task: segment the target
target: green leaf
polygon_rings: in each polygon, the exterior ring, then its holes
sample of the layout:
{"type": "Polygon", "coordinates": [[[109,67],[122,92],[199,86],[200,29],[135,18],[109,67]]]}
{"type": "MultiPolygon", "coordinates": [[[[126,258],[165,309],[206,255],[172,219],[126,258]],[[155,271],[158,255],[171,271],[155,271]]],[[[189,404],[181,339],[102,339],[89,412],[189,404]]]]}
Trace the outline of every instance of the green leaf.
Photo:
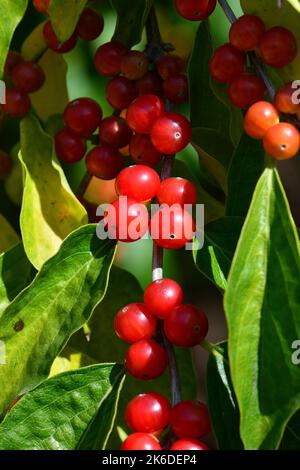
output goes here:
{"type": "Polygon", "coordinates": [[[255,187],[265,167],[265,157],[263,147],[260,141],[255,140],[243,134],[239,144],[234,153],[228,175],[228,191],[227,198],[226,215],[231,216],[237,216],[246,217],[255,187]]]}
{"type": "Polygon", "coordinates": [[[100,450],[104,450],[113,426],[120,391],[122,386],[124,374],[124,367],[113,364],[100,364],[79,369],[75,371],[65,372],[47,380],[23,397],[15,406],[0,426],[0,450],[6,450],[100,450]]]}
{"type": "Polygon", "coordinates": [[[218,444],[220,450],[236,450],[243,449],[243,445],[239,435],[239,412],[231,381],[228,361],[227,348],[227,342],[223,342],[215,346],[214,353],[210,355],[207,366],[206,379],[207,400],[211,419],[214,431],[218,444]]]}
{"type": "Polygon", "coordinates": [[[277,73],[287,82],[299,79],[300,73],[300,5],[299,0],[285,0],[281,8],[279,8],[278,4],[272,0],[241,0],[241,5],[245,13],[255,14],[261,17],[264,21],[267,27],[268,28],[279,25],[285,27],[294,33],[298,46],[298,53],[294,61],[286,67],[277,70],[277,73]]]}
{"type": "Polygon", "coordinates": [[[262,175],[257,185],[245,224],[242,231],[230,273],[225,298],[225,308],[229,330],[229,354],[231,375],[241,414],[241,436],[246,449],[274,449],[278,448],[284,428],[288,420],[300,407],[300,368],[292,363],[292,343],[300,337],[300,319],[299,315],[300,293],[300,279],[299,240],[295,225],[291,215],[287,200],[276,170],[267,168],[262,175]]]}
{"type": "Polygon", "coordinates": [[[36,386],[48,376],[52,363],[72,334],[80,328],[90,317],[95,307],[102,299],[106,291],[107,284],[116,244],[110,240],[102,241],[96,237],[96,225],[88,225],[72,233],[63,243],[58,253],[46,263],[30,286],[17,297],[7,308],[0,319],[0,340],[4,341],[6,348],[6,364],[0,367],[0,413],[4,411],[17,395],[24,393],[36,386]]]}
{"type": "Polygon", "coordinates": [[[23,182],[22,167],[20,162],[18,156],[20,149],[20,142],[16,143],[10,152],[10,156],[12,160],[13,164],[12,170],[9,174],[5,179],[4,184],[5,191],[10,200],[17,206],[21,206],[22,202],[23,192],[23,182]]]}
{"type": "Polygon", "coordinates": [[[140,42],[147,17],[152,6],[154,0],[136,0],[130,3],[130,5],[122,0],[111,0],[111,3],[117,13],[117,21],[112,40],[119,41],[130,48],[140,42]]]}
{"type": "Polygon", "coordinates": [[[231,264],[244,220],[239,217],[224,217],[211,222],[205,226],[204,235],[204,245],[202,249],[193,251],[193,255],[195,263],[198,269],[220,289],[225,290],[227,283],[227,279],[231,264]]]}
{"type": "Polygon", "coordinates": [[[298,411],[290,420],[287,425],[280,446],[280,450],[300,450],[300,412],[298,411]]]}
{"type": "Polygon", "coordinates": [[[1,229],[0,236],[0,254],[8,250],[19,242],[19,237],[13,228],[10,224],[1,213],[0,215],[0,225],[1,229]]]}
{"type": "Polygon", "coordinates": [[[87,215],[85,210],[71,190],[63,172],[56,158],[53,154],[53,141],[42,129],[37,119],[33,115],[29,115],[21,121],[21,150],[20,159],[25,171],[24,191],[20,221],[24,248],[29,259],[36,268],[40,269],[44,262],[56,253],[65,237],[74,230],[87,222],[87,215]]]}
{"type": "Polygon", "coordinates": [[[87,3],[87,0],[51,0],[48,10],[48,14],[51,20],[54,30],[58,37],[61,42],[68,40],[75,30],[80,16],[83,10],[87,3]]]}
{"type": "Polygon", "coordinates": [[[19,23],[23,17],[25,13],[27,6],[27,0],[14,0],[13,2],[10,0],[1,0],[0,5],[0,18],[2,18],[0,29],[0,80],[3,75],[3,70],[6,58],[14,32],[19,23]]]}
{"type": "Polygon", "coordinates": [[[22,243],[18,243],[18,244],[0,256],[0,274],[1,272],[0,281],[0,317],[13,299],[33,280],[33,268],[26,256],[22,243]]]}

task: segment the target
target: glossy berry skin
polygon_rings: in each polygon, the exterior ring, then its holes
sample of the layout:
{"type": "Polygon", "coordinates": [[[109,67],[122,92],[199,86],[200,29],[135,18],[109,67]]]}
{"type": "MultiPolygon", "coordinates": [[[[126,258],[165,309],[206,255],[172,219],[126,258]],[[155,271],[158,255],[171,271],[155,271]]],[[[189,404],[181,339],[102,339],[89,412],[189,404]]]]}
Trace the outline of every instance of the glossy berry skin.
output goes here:
{"type": "Polygon", "coordinates": [[[147,202],[153,199],[157,194],[160,184],[160,179],[158,173],[150,167],[143,165],[133,165],[122,170],[118,175],[116,179],[116,190],[117,194],[132,198],[139,202],[147,202]]]}
{"type": "Polygon", "coordinates": [[[191,305],[187,305],[183,304],[174,308],[166,318],[164,325],[164,330],[167,337],[172,344],[181,347],[192,347],[198,345],[206,337],[208,330],[208,321],[206,316],[203,311],[196,307],[191,305]]]}
{"type": "Polygon", "coordinates": [[[8,176],[12,169],[12,161],[8,154],[5,152],[4,151],[0,151],[0,180],[2,180],[6,178],[8,176]]]}
{"type": "Polygon", "coordinates": [[[13,70],[16,65],[24,61],[24,60],[21,54],[17,52],[13,51],[9,51],[6,60],[4,70],[4,72],[6,76],[11,76],[13,70]]]}
{"type": "Polygon", "coordinates": [[[286,84],[280,89],[276,93],[274,100],[274,104],[276,108],[279,112],[290,114],[297,114],[300,110],[300,103],[293,102],[293,95],[295,95],[295,100],[299,102],[299,91],[295,88],[292,87],[292,82],[286,84]]]}
{"type": "Polygon", "coordinates": [[[90,8],[84,8],[77,25],[77,32],[80,38],[86,41],[91,41],[99,37],[103,31],[104,27],[104,20],[101,14],[94,10],[90,8]]]}
{"type": "Polygon", "coordinates": [[[35,9],[41,13],[47,13],[47,12],[49,5],[50,0],[33,0],[33,4],[35,8],[35,9]]]}
{"type": "Polygon", "coordinates": [[[283,27],[277,26],[279,27],[274,27],[265,32],[260,42],[260,46],[259,50],[262,58],[265,63],[270,66],[274,68],[281,68],[291,63],[295,58],[297,54],[297,45],[296,40],[292,32],[287,29],[283,27]]]}
{"type": "Polygon", "coordinates": [[[254,15],[247,14],[242,16],[238,18],[236,22],[232,24],[229,34],[230,43],[236,48],[242,51],[251,51],[257,49],[264,34],[266,29],[264,23],[258,16],[254,15]]]}
{"type": "Polygon", "coordinates": [[[151,167],[156,165],[162,160],[162,155],[156,150],[151,141],[149,135],[144,134],[136,134],[131,138],[129,148],[130,156],[137,164],[141,164],[151,166],[151,167]]]}
{"type": "Polygon", "coordinates": [[[162,207],[152,218],[150,224],[150,234],[155,243],[162,248],[169,249],[179,249],[184,247],[187,242],[191,241],[194,235],[195,228],[195,224],[192,217],[188,212],[178,205],[173,207],[171,211],[169,207],[162,207]]]}
{"type": "Polygon", "coordinates": [[[192,134],[191,124],[184,116],[174,112],[169,112],[157,119],[152,127],[150,135],[153,146],[161,153],[164,154],[172,155],[184,149],[190,142],[192,134]]]}
{"type": "Polygon", "coordinates": [[[2,108],[5,113],[11,117],[16,118],[21,118],[25,116],[28,112],[31,106],[31,101],[27,94],[22,91],[15,88],[6,90],[6,103],[2,105],[2,108]]]}
{"type": "Polygon", "coordinates": [[[117,116],[111,116],[102,120],[99,127],[99,135],[101,142],[108,144],[116,148],[122,148],[128,145],[132,136],[132,131],[128,126],[125,119],[121,117],[117,116]]]}
{"type": "Polygon", "coordinates": [[[131,80],[137,80],[143,77],[146,73],[149,65],[149,61],[147,57],[143,52],[137,51],[130,51],[122,58],[121,65],[121,73],[127,78],[131,80]]]}
{"type": "Polygon", "coordinates": [[[266,91],[266,87],[262,79],[255,75],[247,73],[243,73],[234,79],[230,84],[228,91],[229,98],[232,103],[236,106],[242,109],[250,107],[253,104],[259,101],[263,101],[266,91]]]}
{"type": "Polygon", "coordinates": [[[135,132],[139,134],[145,134],[150,133],[152,127],[156,120],[164,113],[165,107],[163,101],[158,97],[154,95],[144,95],[139,97],[131,103],[127,110],[126,119],[127,123],[131,129],[135,132]]]}
{"type": "Polygon", "coordinates": [[[194,439],[182,439],[175,441],[171,446],[169,450],[172,451],[183,451],[202,450],[209,450],[208,446],[204,443],[198,440],[194,439]]]}
{"type": "Polygon", "coordinates": [[[179,403],[172,409],[170,420],[171,428],[176,435],[181,438],[189,438],[196,439],[211,433],[211,428],[207,406],[203,403],[200,402],[187,400],[179,403]]]}
{"type": "Polygon", "coordinates": [[[177,75],[185,71],[185,64],[182,58],[176,55],[170,54],[168,55],[162,56],[159,60],[157,64],[157,69],[158,73],[163,80],[165,80],[174,75],[177,75]]]}
{"type": "Polygon", "coordinates": [[[163,92],[163,83],[161,78],[156,71],[148,71],[137,83],[138,92],[139,96],[144,95],[152,95],[161,96],[163,92]]]}
{"type": "Polygon", "coordinates": [[[135,433],[128,436],[122,444],[121,449],[122,450],[135,451],[140,450],[153,451],[162,450],[158,440],[153,435],[144,433],[135,433]]]}
{"type": "Polygon", "coordinates": [[[70,38],[66,41],[62,43],[60,43],[54,31],[50,20],[45,23],[43,31],[45,41],[46,41],[47,46],[55,52],[60,53],[66,53],[70,51],[76,46],[77,40],[77,32],[75,31],[70,38]]]}
{"type": "Polygon", "coordinates": [[[137,97],[137,88],[135,82],[131,81],[124,77],[115,77],[108,82],[106,89],[106,98],[109,103],[113,108],[118,110],[122,110],[128,107],[133,100],[137,97]]]}
{"type": "Polygon", "coordinates": [[[149,218],[147,208],[133,199],[125,197],[120,197],[112,203],[113,213],[110,210],[106,217],[108,234],[109,233],[111,238],[123,242],[130,243],[138,240],[144,236],[147,231],[149,218]]]}
{"type": "Polygon", "coordinates": [[[170,206],[174,204],[179,204],[181,205],[190,204],[194,205],[197,201],[197,192],[196,188],[193,183],[188,180],[184,178],[178,177],[170,177],[161,182],[157,195],[158,200],[160,204],[166,204],[170,206]]]}
{"type": "Polygon", "coordinates": [[[177,74],[179,75],[174,75],[165,80],[163,86],[164,96],[172,102],[178,104],[184,103],[188,101],[188,82],[186,74],[177,74]]]}
{"type": "Polygon", "coordinates": [[[164,321],[174,308],[182,304],[183,298],[183,293],[182,289],[178,283],[171,279],[165,278],[158,280],[154,281],[147,286],[144,293],[144,302],[146,306],[152,314],[164,321]]]}
{"type": "Polygon", "coordinates": [[[247,134],[251,137],[255,139],[262,139],[269,128],[275,125],[279,122],[279,117],[278,113],[276,109],[273,105],[268,102],[264,101],[260,101],[252,105],[247,112],[244,119],[244,129],[247,134]]]}
{"type": "Polygon", "coordinates": [[[86,159],[86,163],[87,169],[91,175],[104,180],[109,180],[114,179],[123,168],[125,163],[124,158],[118,150],[108,145],[104,144],[95,147],[89,152],[86,159]]]}
{"type": "Polygon", "coordinates": [[[216,6],[216,0],[174,0],[175,7],[180,16],[188,20],[193,21],[199,21],[208,18],[214,10],[216,6]]]}
{"type": "Polygon", "coordinates": [[[216,50],[210,61],[209,67],[210,73],[213,79],[221,83],[228,83],[230,82],[244,71],[245,65],[245,54],[237,49],[236,49],[230,44],[224,44],[216,49],[216,50]]]}
{"type": "Polygon", "coordinates": [[[68,129],[66,128],[58,132],[55,136],[55,148],[58,158],[66,163],[72,164],[82,160],[86,152],[86,144],[84,140],[80,137],[68,129]]]}
{"type": "Polygon", "coordinates": [[[127,405],[125,415],[126,422],[129,428],[136,432],[153,433],[160,433],[169,423],[171,408],[169,401],[161,394],[151,392],[149,393],[141,394],[132,399],[127,405]]]}
{"type": "Polygon", "coordinates": [[[263,140],[263,144],[265,152],[270,156],[276,159],[285,160],[294,157],[298,153],[300,145],[300,136],[299,132],[296,127],[288,123],[279,123],[269,129],[264,136],[263,140]]]}
{"type": "Polygon", "coordinates": [[[89,98],[79,98],[69,103],[65,109],[64,114],[64,121],[66,126],[79,136],[86,137],[94,133],[101,121],[102,117],[102,110],[96,101],[89,98]]]}
{"type": "Polygon", "coordinates": [[[97,72],[101,74],[108,77],[112,77],[120,73],[121,69],[121,62],[124,55],[128,53],[128,49],[122,44],[116,41],[112,41],[102,45],[97,49],[94,60],[97,72]]]}
{"type": "Polygon", "coordinates": [[[126,366],[129,374],[138,379],[148,381],[157,378],[163,374],[168,365],[168,358],[165,349],[155,341],[151,339],[146,340],[146,339],[135,343],[130,346],[126,354],[126,366]]]}
{"type": "Polygon", "coordinates": [[[43,85],[45,81],[45,75],[42,68],[37,64],[29,62],[22,61],[16,65],[13,69],[11,77],[12,77],[12,81],[15,87],[27,93],[31,93],[36,91],[40,89],[43,85]]]}
{"type": "Polygon", "coordinates": [[[150,339],[153,335],[157,326],[157,321],[144,304],[140,303],[132,303],[122,308],[117,314],[114,321],[114,328],[118,337],[124,341],[129,343],[133,343],[143,339],[150,339]]]}

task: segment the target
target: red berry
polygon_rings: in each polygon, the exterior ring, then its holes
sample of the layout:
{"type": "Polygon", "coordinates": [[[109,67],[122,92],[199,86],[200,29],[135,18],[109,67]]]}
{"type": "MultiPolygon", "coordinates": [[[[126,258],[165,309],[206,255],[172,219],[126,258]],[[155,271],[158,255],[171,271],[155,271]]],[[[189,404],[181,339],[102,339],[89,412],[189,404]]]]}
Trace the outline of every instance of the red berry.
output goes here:
{"type": "Polygon", "coordinates": [[[153,435],[144,433],[135,433],[128,436],[122,444],[121,449],[122,450],[134,451],[139,450],[148,450],[146,451],[162,450],[158,440],[153,435]]]}
{"type": "Polygon", "coordinates": [[[94,60],[97,72],[105,76],[112,77],[120,73],[122,57],[129,51],[122,43],[116,42],[109,42],[102,45],[97,49],[96,54],[94,60]]]}
{"type": "Polygon", "coordinates": [[[149,311],[145,305],[141,303],[132,303],[122,308],[117,314],[114,321],[114,328],[117,336],[126,342],[133,343],[143,339],[150,339],[153,335],[157,326],[157,322],[154,316],[149,311]]]}
{"type": "Polygon", "coordinates": [[[257,15],[244,15],[238,19],[235,23],[232,24],[229,35],[230,41],[231,44],[238,49],[244,51],[250,51],[254,50],[258,48],[261,40],[265,32],[265,27],[264,23],[257,15]]]}
{"type": "Polygon", "coordinates": [[[111,116],[102,120],[99,127],[99,134],[101,142],[108,144],[116,148],[122,148],[128,145],[132,136],[132,132],[128,126],[125,119],[118,116],[111,116]]]}
{"type": "Polygon", "coordinates": [[[44,36],[46,43],[47,44],[49,48],[58,53],[66,53],[70,51],[76,46],[77,38],[77,32],[75,31],[70,38],[66,41],[62,43],[60,43],[54,31],[50,20],[45,23],[43,31],[44,36]]]}
{"type": "Polygon", "coordinates": [[[155,121],[150,134],[151,140],[153,145],[160,153],[172,155],[184,149],[190,142],[192,134],[191,124],[184,116],[174,112],[165,113],[165,114],[155,121]]]}
{"type": "Polygon", "coordinates": [[[211,428],[207,406],[204,403],[186,400],[179,403],[175,406],[171,412],[170,422],[173,432],[178,436],[182,438],[199,438],[211,432],[211,428]]]}
{"type": "Polygon", "coordinates": [[[137,83],[138,91],[139,96],[144,95],[152,95],[161,96],[162,94],[162,90],[163,84],[162,80],[156,71],[148,71],[137,83]]]}
{"type": "Polygon", "coordinates": [[[178,177],[170,177],[161,182],[157,197],[160,204],[166,204],[170,206],[174,204],[178,204],[182,205],[189,204],[195,204],[197,201],[197,192],[196,188],[193,183],[186,179],[178,177]]]}
{"type": "Polygon", "coordinates": [[[237,77],[231,82],[228,90],[228,94],[231,102],[236,106],[240,108],[247,108],[258,101],[262,101],[266,92],[266,87],[263,80],[259,77],[255,75],[247,73],[243,73],[237,77]]]}
{"type": "Polygon", "coordinates": [[[0,151],[0,180],[4,179],[8,176],[12,169],[12,161],[8,154],[6,152],[2,151],[0,151]]]}
{"type": "Polygon", "coordinates": [[[161,57],[158,62],[157,65],[157,70],[160,76],[163,80],[165,80],[174,75],[177,75],[185,71],[185,65],[184,60],[180,57],[176,55],[173,55],[169,54],[171,55],[166,55],[161,57]]]}
{"type": "Polygon", "coordinates": [[[142,165],[133,165],[122,170],[117,177],[116,182],[116,190],[117,194],[130,197],[139,202],[147,202],[154,198],[156,195],[160,185],[160,180],[159,176],[155,170],[148,166],[142,165]]]}
{"type": "Polygon", "coordinates": [[[232,46],[231,44],[224,44],[216,49],[216,50],[210,61],[209,67],[210,73],[213,79],[219,82],[223,83],[230,82],[244,71],[246,59],[245,54],[232,46]]]}
{"type": "Polygon", "coordinates": [[[47,11],[49,6],[50,0],[33,0],[33,4],[37,11],[39,11],[41,13],[47,13],[47,11]]]}
{"type": "Polygon", "coordinates": [[[79,21],[77,25],[77,31],[80,38],[86,41],[92,41],[100,36],[104,28],[104,20],[102,15],[96,11],[90,8],[85,8],[82,13],[80,17],[79,21]]]}
{"type": "Polygon", "coordinates": [[[110,235],[110,238],[116,240],[130,243],[138,240],[144,236],[147,231],[149,218],[147,209],[145,205],[139,203],[133,199],[125,197],[120,197],[111,204],[111,209],[106,216],[107,226],[107,230],[110,235]]]}
{"type": "Polygon", "coordinates": [[[185,246],[187,242],[191,241],[194,235],[195,229],[195,224],[191,215],[180,206],[177,205],[170,208],[166,207],[161,208],[152,218],[150,224],[150,234],[155,243],[162,248],[171,249],[179,249],[185,246]]]}
{"type": "Polygon", "coordinates": [[[64,114],[64,119],[65,125],[75,133],[80,136],[87,137],[95,132],[101,121],[102,117],[102,110],[96,101],[89,98],[79,98],[70,102],[65,109],[64,114]]]}
{"type": "Polygon", "coordinates": [[[149,135],[136,134],[131,138],[129,148],[131,158],[138,164],[142,164],[150,166],[155,166],[161,161],[162,157],[160,153],[156,150],[152,144],[149,135]]]}
{"type": "Polygon", "coordinates": [[[132,399],[128,404],[125,413],[126,422],[130,429],[136,432],[155,433],[161,432],[169,423],[171,408],[168,400],[162,395],[153,392],[151,393],[141,394],[132,399]]]}
{"type": "Polygon", "coordinates": [[[147,286],[144,293],[144,302],[146,306],[154,315],[163,320],[167,318],[167,317],[174,308],[182,304],[183,298],[183,293],[182,289],[179,284],[171,279],[164,278],[159,280],[154,281],[147,286]]]}
{"type": "Polygon", "coordinates": [[[217,0],[174,0],[175,6],[179,15],[186,19],[193,21],[199,21],[208,18],[214,10],[216,6],[217,0]]]}
{"type": "Polygon", "coordinates": [[[126,120],[130,128],[137,133],[142,134],[146,134],[150,132],[153,125],[158,118],[164,113],[165,107],[163,101],[158,97],[154,95],[144,95],[139,97],[131,103],[128,108],[126,116],[126,120]]]}
{"type": "Polygon", "coordinates": [[[175,441],[172,445],[169,450],[174,451],[179,451],[184,450],[182,451],[199,450],[209,450],[208,446],[204,443],[198,440],[194,439],[182,439],[175,441]]]}
{"type": "Polygon", "coordinates": [[[70,164],[75,163],[81,160],[84,156],[86,152],[86,144],[84,140],[80,137],[68,129],[64,128],[55,135],[55,147],[56,153],[60,160],[70,164]]]}
{"type": "Polygon", "coordinates": [[[155,341],[151,339],[146,339],[135,343],[130,346],[126,354],[126,365],[128,373],[134,377],[141,380],[152,380],[162,375],[168,366],[168,358],[165,349],[155,341]]]}
{"type": "Polygon", "coordinates": [[[125,55],[123,57],[121,63],[121,73],[127,78],[131,80],[137,80],[143,77],[146,73],[148,69],[149,61],[147,57],[143,52],[137,51],[130,51],[125,55]]]}
{"type": "Polygon", "coordinates": [[[124,77],[115,77],[108,82],[106,89],[106,96],[107,100],[112,107],[116,109],[121,110],[127,108],[130,104],[137,96],[137,88],[135,82],[131,81],[124,77]]]}
{"type": "Polygon", "coordinates": [[[11,76],[13,70],[16,65],[20,63],[24,60],[21,54],[17,52],[11,51],[9,51],[6,60],[4,70],[5,75],[7,76],[11,76]]]}
{"type": "Polygon", "coordinates": [[[264,62],[268,65],[274,68],[281,68],[291,63],[295,58],[297,54],[297,43],[295,37],[292,32],[285,28],[280,26],[274,27],[265,32],[260,42],[260,53],[264,62]]]}
{"type": "Polygon", "coordinates": [[[278,113],[273,105],[268,102],[264,101],[260,101],[252,105],[247,112],[244,119],[244,129],[247,134],[251,137],[255,139],[262,139],[269,128],[273,126],[279,122],[279,117],[278,113]]]}
{"type": "Polygon", "coordinates": [[[125,163],[124,158],[118,150],[108,145],[104,144],[94,147],[88,154],[86,160],[86,164],[88,172],[92,175],[98,178],[105,180],[109,180],[114,179],[123,168],[125,163]]]}
{"type": "Polygon", "coordinates": [[[28,112],[31,106],[31,101],[27,94],[20,90],[14,88],[12,89],[6,89],[6,103],[2,105],[3,111],[11,117],[16,118],[21,118],[25,116],[28,112]]]}
{"type": "Polygon", "coordinates": [[[45,75],[43,69],[37,64],[29,62],[22,61],[16,65],[13,69],[12,74],[12,81],[15,87],[27,93],[30,93],[39,90],[43,85],[45,81],[45,75]]]}
{"type": "Polygon", "coordinates": [[[277,92],[274,99],[274,104],[276,108],[279,112],[290,114],[297,114],[300,110],[300,106],[296,101],[300,101],[296,96],[298,93],[297,89],[292,86],[294,82],[290,82],[280,89],[277,92]],[[295,100],[295,104],[293,101],[293,95],[295,95],[295,100]]]}
{"type": "Polygon", "coordinates": [[[274,126],[268,129],[264,136],[263,140],[263,144],[265,152],[270,156],[276,159],[283,160],[288,159],[294,157],[298,153],[300,145],[300,135],[298,130],[292,125],[288,123],[279,123],[274,126]]]}
{"type": "Polygon", "coordinates": [[[185,74],[177,74],[179,75],[174,75],[165,80],[163,86],[164,94],[166,98],[175,103],[178,104],[184,103],[188,101],[188,82],[187,78],[185,74]]]}
{"type": "Polygon", "coordinates": [[[164,325],[164,330],[166,335],[170,342],[180,347],[192,347],[198,345],[206,337],[208,330],[208,321],[206,315],[199,308],[189,305],[179,305],[172,310],[166,318],[164,325]]]}

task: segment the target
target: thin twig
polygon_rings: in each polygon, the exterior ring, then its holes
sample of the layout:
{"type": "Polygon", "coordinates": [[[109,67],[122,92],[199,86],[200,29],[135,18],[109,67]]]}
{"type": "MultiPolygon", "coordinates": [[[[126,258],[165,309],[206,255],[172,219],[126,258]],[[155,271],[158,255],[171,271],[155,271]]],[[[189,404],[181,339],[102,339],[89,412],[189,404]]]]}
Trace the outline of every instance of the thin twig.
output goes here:
{"type": "Polygon", "coordinates": [[[80,197],[83,197],[91,181],[92,177],[92,176],[90,173],[86,172],[82,179],[76,192],[76,195],[80,197]]]}

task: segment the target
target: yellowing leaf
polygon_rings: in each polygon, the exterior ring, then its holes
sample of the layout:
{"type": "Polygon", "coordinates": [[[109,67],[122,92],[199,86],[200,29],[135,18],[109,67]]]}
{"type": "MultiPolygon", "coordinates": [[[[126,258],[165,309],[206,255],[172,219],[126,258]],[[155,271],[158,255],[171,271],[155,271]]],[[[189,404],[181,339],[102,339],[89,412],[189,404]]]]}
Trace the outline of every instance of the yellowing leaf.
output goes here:
{"type": "Polygon", "coordinates": [[[24,191],[20,221],[24,248],[29,259],[36,268],[40,269],[44,262],[56,253],[65,237],[74,230],[87,222],[87,215],[85,210],[71,190],[63,172],[53,153],[53,146],[52,139],[42,130],[37,118],[29,114],[21,123],[21,152],[19,156],[25,171],[24,191]]]}
{"type": "Polygon", "coordinates": [[[65,41],[70,38],[74,31],[77,25],[80,15],[86,4],[88,0],[51,0],[48,10],[49,15],[54,29],[61,42],[65,41]]]}

